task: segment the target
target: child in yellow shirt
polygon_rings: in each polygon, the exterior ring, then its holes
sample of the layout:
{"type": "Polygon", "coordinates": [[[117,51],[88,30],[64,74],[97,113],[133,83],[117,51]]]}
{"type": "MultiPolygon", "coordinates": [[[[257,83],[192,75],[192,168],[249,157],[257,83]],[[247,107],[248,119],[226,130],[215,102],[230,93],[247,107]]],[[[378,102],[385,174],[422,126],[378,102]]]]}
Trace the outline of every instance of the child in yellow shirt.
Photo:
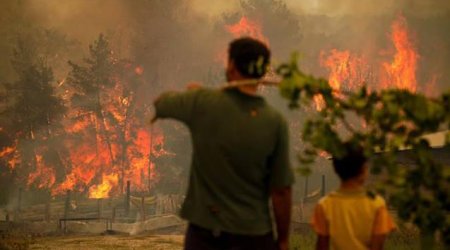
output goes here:
{"type": "Polygon", "coordinates": [[[382,197],[368,193],[364,188],[364,183],[367,178],[368,174],[367,158],[365,157],[361,148],[356,148],[347,142],[346,146],[347,152],[344,157],[338,158],[333,158],[333,166],[335,171],[341,180],[341,187],[336,191],[332,192],[321,199],[315,208],[312,220],[312,227],[318,236],[317,243],[317,249],[336,249],[356,250],[363,249],[382,249],[386,236],[396,227],[392,219],[387,210],[385,202],[382,197]]]}

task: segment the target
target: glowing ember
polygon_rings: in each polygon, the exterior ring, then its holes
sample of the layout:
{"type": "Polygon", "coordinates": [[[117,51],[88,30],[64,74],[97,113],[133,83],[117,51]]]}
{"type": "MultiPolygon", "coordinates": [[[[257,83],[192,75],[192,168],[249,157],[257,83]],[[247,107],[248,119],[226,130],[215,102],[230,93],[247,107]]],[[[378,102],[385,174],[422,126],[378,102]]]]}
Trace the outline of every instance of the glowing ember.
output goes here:
{"type": "Polygon", "coordinates": [[[261,27],[257,22],[249,20],[247,17],[243,16],[239,21],[238,23],[231,25],[227,25],[226,28],[228,32],[232,34],[235,38],[237,38],[245,36],[249,36],[253,38],[257,39],[267,44],[268,44],[268,39],[263,35],[261,27]]]}
{"type": "Polygon", "coordinates": [[[383,68],[386,74],[382,74],[382,87],[387,88],[391,87],[396,88],[405,89],[414,92],[416,91],[417,87],[416,77],[417,61],[419,57],[417,52],[408,34],[407,26],[405,18],[400,15],[393,23],[391,28],[392,28],[391,38],[395,48],[396,52],[392,63],[383,63],[383,68]]]}
{"type": "Polygon", "coordinates": [[[16,148],[15,150],[15,147],[7,147],[2,151],[0,151],[0,158],[2,158],[6,156],[11,154],[11,153],[15,152],[16,148]]]}
{"type": "Polygon", "coordinates": [[[7,147],[6,147],[1,151],[0,152],[0,158],[6,159],[8,167],[12,170],[13,169],[20,163],[20,155],[17,149],[17,141],[16,141],[13,146],[7,147]]]}
{"type": "Polygon", "coordinates": [[[142,75],[144,71],[143,67],[139,66],[138,65],[135,69],[135,73],[138,75],[142,75]]]}
{"type": "Polygon", "coordinates": [[[315,102],[315,107],[317,111],[321,111],[325,106],[325,100],[324,100],[322,95],[315,95],[313,98],[314,104],[315,102]]]}
{"type": "Polygon", "coordinates": [[[118,174],[112,173],[114,174],[107,175],[103,175],[102,178],[102,183],[98,185],[91,186],[89,189],[89,198],[99,199],[104,198],[108,198],[111,190],[113,189],[113,187],[117,186],[119,177],[118,178],[118,174]]]}

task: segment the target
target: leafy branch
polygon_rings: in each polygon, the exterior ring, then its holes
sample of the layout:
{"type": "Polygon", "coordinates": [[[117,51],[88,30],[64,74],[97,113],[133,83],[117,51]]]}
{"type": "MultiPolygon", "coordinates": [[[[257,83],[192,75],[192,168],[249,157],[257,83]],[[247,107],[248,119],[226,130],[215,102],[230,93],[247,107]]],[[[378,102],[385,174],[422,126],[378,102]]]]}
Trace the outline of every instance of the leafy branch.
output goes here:
{"type": "MultiPolygon", "coordinates": [[[[446,131],[444,149],[449,150],[450,134],[450,90],[436,98],[428,98],[421,94],[399,89],[386,89],[378,91],[370,91],[364,86],[352,93],[343,93],[332,89],[326,80],[303,73],[298,66],[296,53],[290,61],[278,67],[277,72],[282,78],[279,91],[283,97],[289,100],[289,108],[296,109],[302,107],[311,107],[315,101],[317,108],[314,117],[306,121],[302,136],[307,148],[299,153],[300,162],[306,165],[313,162],[321,150],[325,151],[335,157],[345,154],[344,142],[349,141],[364,148],[366,156],[372,160],[372,173],[379,175],[378,189],[387,194],[402,220],[413,223],[420,228],[423,234],[433,239],[439,233],[446,244],[450,244],[450,218],[448,211],[450,204],[450,170],[448,165],[433,158],[429,141],[422,136],[440,131],[446,131]],[[397,160],[400,152],[406,154],[411,164],[402,165],[397,160]]],[[[300,171],[304,173],[310,173],[309,167],[302,167],[300,171]]]]}

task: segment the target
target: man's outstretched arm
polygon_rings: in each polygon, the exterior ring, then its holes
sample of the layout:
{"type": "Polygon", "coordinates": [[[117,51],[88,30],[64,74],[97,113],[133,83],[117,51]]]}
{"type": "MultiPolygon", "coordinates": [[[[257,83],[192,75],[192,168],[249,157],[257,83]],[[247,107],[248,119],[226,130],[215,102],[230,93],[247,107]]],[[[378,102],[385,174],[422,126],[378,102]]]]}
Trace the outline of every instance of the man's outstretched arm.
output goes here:
{"type": "Polygon", "coordinates": [[[292,197],[292,190],[290,186],[289,187],[277,188],[273,188],[271,192],[271,197],[272,201],[277,233],[278,238],[277,240],[278,250],[287,250],[289,243],[289,230],[291,217],[292,197]]]}

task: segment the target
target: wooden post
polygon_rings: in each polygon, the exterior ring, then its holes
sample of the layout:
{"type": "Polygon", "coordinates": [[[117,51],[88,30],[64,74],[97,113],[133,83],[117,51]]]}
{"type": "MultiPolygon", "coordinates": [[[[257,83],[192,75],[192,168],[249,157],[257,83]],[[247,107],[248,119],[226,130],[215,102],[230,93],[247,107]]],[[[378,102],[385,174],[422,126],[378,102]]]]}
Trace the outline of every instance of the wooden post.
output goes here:
{"type": "Polygon", "coordinates": [[[145,196],[142,196],[141,199],[141,221],[145,221],[145,196]]]}
{"type": "Polygon", "coordinates": [[[152,160],[153,142],[153,132],[154,134],[153,124],[151,124],[150,131],[150,142],[149,157],[148,174],[148,190],[150,194],[151,186],[151,168],[152,160]]]}
{"type": "Polygon", "coordinates": [[[326,179],[325,175],[322,175],[322,182],[321,195],[322,197],[325,196],[326,190],[326,182],[325,184],[326,179]]]}
{"type": "Polygon", "coordinates": [[[101,199],[97,199],[97,217],[100,221],[101,216],[102,218],[102,213],[103,199],[99,198],[101,199]]]}
{"type": "Polygon", "coordinates": [[[16,221],[21,219],[22,199],[22,195],[23,189],[21,188],[19,188],[19,192],[17,197],[17,201],[16,208],[14,212],[14,220],[16,221]]]}
{"type": "Polygon", "coordinates": [[[23,189],[21,188],[19,188],[18,201],[17,206],[17,210],[20,212],[22,208],[22,197],[23,189]]]}
{"type": "Polygon", "coordinates": [[[65,203],[64,210],[64,219],[67,219],[69,214],[70,207],[70,203],[71,197],[70,199],[71,194],[70,190],[67,190],[65,203]]]}
{"type": "Polygon", "coordinates": [[[125,216],[129,216],[130,204],[130,181],[127,181],[127,186],[125,200],[125,216]]]}
{"type": "Polygon", "coordinates": [[[308,195],[308,179],[309,179],[307,175],[305,178],[304,194],[304,201],[305,201],[308,195]]]}
{"type": "Polygon", "coordinates": [[[115,222],[116,214],[116,206],[114,206],[112,210],[112,214],[111,223],[115,222]]]}
{"type": "Polygon", "coordinates": [[[45,205],[45,218],[44,218],[46,222],[49,222],[51,217],[51,213],[50,208],[51,201],[50,199],[48,200],[47,201],[45,205]]]}

